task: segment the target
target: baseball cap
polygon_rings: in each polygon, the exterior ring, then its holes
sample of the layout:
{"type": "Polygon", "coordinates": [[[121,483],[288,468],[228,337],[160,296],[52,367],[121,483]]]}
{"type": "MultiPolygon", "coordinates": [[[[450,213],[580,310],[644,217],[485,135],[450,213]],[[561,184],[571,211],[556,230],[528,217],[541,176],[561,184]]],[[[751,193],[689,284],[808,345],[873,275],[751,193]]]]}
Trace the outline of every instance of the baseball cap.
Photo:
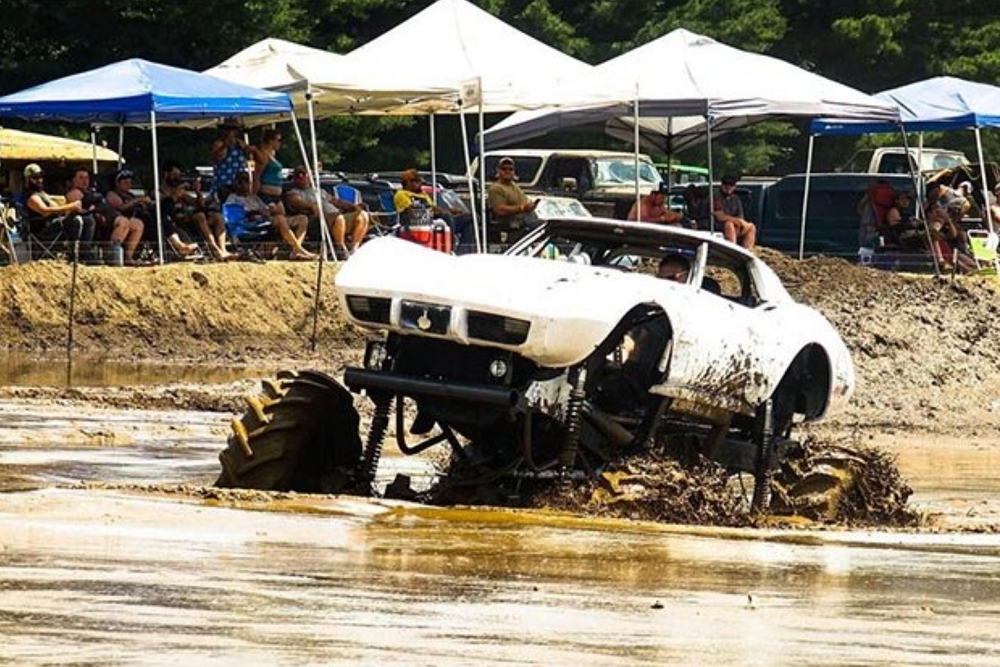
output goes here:
{"type": "Polygon", "coordinates": [[[661,194],[668,195],[670,189],[667,183],[661,181],[659,184],[651,189],[651,193],[653,194],[657,193],[661,194]]]}
{"type": "Polygon", "coordinates": [[[132,171],[128,169],[122,169],[116,174],[115,179],[116,183],[122,180],[134,178],[134,175],[132,171]]]}
{"type": "Polygon", "coordinates": [[[506,165],[514,166],[514,162],[513,158],[509,157],[501,157],[498,163],[498,166],[508,166],[506,165]]]}
{"type": "Polygon", "coordinates": [[[24,169],[23,174],[24,178],[27,179],[37,175],[43,175],[43,170],[37,163],[32,163],[27,165],[24,169]]]}

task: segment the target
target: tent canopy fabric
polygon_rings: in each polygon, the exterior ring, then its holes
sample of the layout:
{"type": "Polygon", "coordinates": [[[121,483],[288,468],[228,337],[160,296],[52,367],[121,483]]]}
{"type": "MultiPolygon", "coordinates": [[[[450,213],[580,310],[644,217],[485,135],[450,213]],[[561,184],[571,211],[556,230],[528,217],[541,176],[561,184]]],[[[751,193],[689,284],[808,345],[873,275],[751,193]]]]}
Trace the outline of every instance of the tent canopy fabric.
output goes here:
{"type": "MultiPolygon", "coordinates": [[[[660,148],[677,150],[686,145],[680,142],[704,135],[706,122],[711,122],[712,132],[739,127],[766,118],[836,116],[840,118],[891,121],[898,120],[898,110],[891,104],[773,57],[743,51],[684,29],[677,29],[657,39],[599,65],[593,71],[595,86],[615,86],[621,94],[623,83],[632,87],[631,94],[618,97],[621,102],[638,100],[638,111],[645,136],[664,138],[660,148]]],[[[524,120],[513,118],[487,132],[487,146],[501,146],[543,133],[554,122],[542,113],[524,120]]],[[[630,128],[632,121],[620,105],[591,105],[587,114],[580,115],[580,108],[558,109],[548,113],[594,120],[616,119],[618,127],[630,128]]]]}
{"type": "Polygon", "coordinates": [[[156,124],[197,126],[213,124],[228,116],[271,118],[290,115],[293,109],[288,94],[233,83],[203,74],[138,59],[130,59],[85,72],[69,76],[0,98],[0,115],[29,119],[107,125],[151,126],[154,113],[156,124]]]}
{"type": "Polygon", "coordinates": [[[378,80],[370,73],[347,63],[346,56],[280,39],[268,38],[251,45],[203,73],[240,84],[256,86],[290,93],[296,112],[307,110],[311,96],[315,118],[323,118],[338,115],[363,114],[383,114],[395,107],[411,100],[441,94],[439,89],[418,89],[411,82],[399,80],[398,76],[391,81],[378,80]]]}
{"type": "MultiPolygon", "coordinates": [[[[365,73],[365,87],[381,113],[415,114],[461,111],[463,86],[476,79],[480,79],[483,110],[487,112],[510,111],[556,103],[551,93],[554,88],[568,86],[591,73],[592,66],[543,43],[516,29],[466,0],[439,0],[379,37],[347,54],[344,62],[351,70],[365,73]],[[397,104],[384,105],[393,90],[399,91],[397,104]]],[[[322,88],[335,91],[337,87],[320,84],[322,88]]]]}
{"type": "Polygon", "coordinates": [[[344,56],[338,54],[276,38],[266,38],[249,46],[212,68],[205,70],[204,74],[240,84],[252,82],[255,86],[271,90],[302,91],[309,82],[300,70],[311,65],[326,70],[329,76],[335,76],[341,68],[344,56]]]}
{"type": "MultiPolygon", "coordinates": [[[[1000,87],[951,77],[934,77],[877,93],[874,97],[898,107],[900,111],[900,122],[907,131],[940,131],[988,127],[1000,127],[1000,87]]],[[[839,118],[820,118],[810,123],[810,131],[817,135],[840,134],[858,134],[900,131],[899,125],[894,123],[862,122],[839,118]]]]}
{"type": "MultiPolygon", "coordinates": [[[[89,162],[95,157],[95,147],[87,142],[66,138],[5,128],[0,128],[0,160],[23,161],[89,162]]],[[[96,146],[96,159],[100,162],[118,162],[118,153],[102,146],[96,146]]]]}

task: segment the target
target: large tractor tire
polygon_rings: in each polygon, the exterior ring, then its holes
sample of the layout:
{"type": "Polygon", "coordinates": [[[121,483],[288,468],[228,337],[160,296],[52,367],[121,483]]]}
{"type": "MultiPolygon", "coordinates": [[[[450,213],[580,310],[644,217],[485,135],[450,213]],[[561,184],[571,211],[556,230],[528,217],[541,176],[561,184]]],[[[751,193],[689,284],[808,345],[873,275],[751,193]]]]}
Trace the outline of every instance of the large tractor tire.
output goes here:
{"type": "Polygon", "coordinates": [[[780,514],[793,514],[827,522],[851,523],[855,522],[888,525],[911,525],[916,519],[916,514],[906,505],[912,490],[902,478],[892,456],[877,449],[818,443],[808,440],[791,448],[774,479],[773,509],[780,514]]]}
{"type": "Polygon", "coordinates": [[[225,487],[326,493],[355,492],[354,485],[359,475],[362,453],[359,425],[360,419],[348,390],[328,375],[314,371],[292,372],[283,371],[273,380],[263,380],[261,394],[247,398],[248,408],[242,416],[234,419],[227,447],[220,455],[222,471],[215,485],[225,487]]]}

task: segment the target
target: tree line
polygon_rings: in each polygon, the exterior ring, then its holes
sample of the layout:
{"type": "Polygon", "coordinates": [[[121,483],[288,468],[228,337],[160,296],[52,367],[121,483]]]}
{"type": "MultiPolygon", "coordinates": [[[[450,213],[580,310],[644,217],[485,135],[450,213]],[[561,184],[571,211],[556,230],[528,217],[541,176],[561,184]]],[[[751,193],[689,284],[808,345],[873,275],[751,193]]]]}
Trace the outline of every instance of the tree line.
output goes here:
{"type": "MultiPolygon", "coordinates": [[[[1000,5],[962,0],[941,5],[919,0],[660,0],[472,0],[479,6],[537,39],[595,65],[682,26],[742,49],[771,55],[868,93],[934,76],[949,75],[992,84],[1000,83],[1000,5]]],[[[276,37],[343,54],[373,39],[431,4],[431,0],[63,0],[57,4],[28,0],[5,0],[0,32],[0,95],[132,57],[200,71],[213,66],[260,39],[276,37]]],[[[426,119],[345,117],[320,122],[320,156],[326,166],[344,170],[397,169],[430,163],[426,119]]],[[[802,124],[768,122],[713,142],[715,165],[748,173],[780,173],[803,169],[806,141],[802,124]]],[[[830,167],[845,159],[859,144],[899,143],[899,137],[885,135],[860,138],[823,139],[817,150],[818,168],[830,167]]],[[[455,119],[438,119],[439,168],[460,170],[462,153],[455,119]]],[[[189,165],[206,163],[209,138],[201,142],[164,132],[162,150],[189,165]]],[[[925,143],[975,152],[971,132],[925,136],[925,143]]],[[[557,138],[562,145],[622,147],[606,137],[576,133],[557,138]]],[[[3,124],[82,138],[86,128],[30,125],[7,118],[3,124]]],[[[130,135],[128,159],[139,165],[148,149],[148,138],[130,135]]],[[[988,158],[1000,159],[1000,137],[986,131],[984,141],[988,158]]],[[[704,165],[704,149],[694,148],[677,158],[704,165]]],[[[419,44],[399,66],[421,67],[419,44]]],[[[282,157],[290,163],[297,162],[298,150],[292,145],[282,157]]],[[[534,145],[552,145],[552,138],[533,141],[534,145]]]]}

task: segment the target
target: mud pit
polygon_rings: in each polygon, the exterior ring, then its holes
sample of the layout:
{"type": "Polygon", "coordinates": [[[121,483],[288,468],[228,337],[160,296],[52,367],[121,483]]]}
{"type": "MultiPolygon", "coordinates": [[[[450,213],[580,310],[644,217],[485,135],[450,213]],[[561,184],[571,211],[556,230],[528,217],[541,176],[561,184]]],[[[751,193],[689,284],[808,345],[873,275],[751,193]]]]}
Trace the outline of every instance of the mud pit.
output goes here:
{"type": "MultiPolygon", "coordinates": [[[[996,374],[1000,345],[994,324],[996,284],[988,279],[941,280],[881,273],[822,258],[797,263],[765,250],[764,254],[797,298],[818,308],[839,328],[854,353],[859,387],[849,411],[796,435],[814,443],[859,446],[878,436],[907,433],[965,437],[995,436],[995,413],[1000,407],[1000,374],[996,374]]],[[[311,368],[338,375],[346,363],[357,363],[364,335],[344,321],[330,283],[335,267],[325,267],[315,350],[310,343],[317,268],[293,263],[214,265],[175,265],[126,271],[82,266],[78,276],[73,333],[76,367],[101,358],[171,364],[267,368],[311,368]]],[[[527,504],[601,514],[668,521],[743,524],[749,521],[741,505],[744,495],[709,467],[684,478],[672,464],[653,456],[645,460],[632,460],[592,485],[578,485],[529,497],[527,504]],[[659,485],[675,494],[633,493],[659,485]]],[[[41,262],[0,269],[4,290],[0,308],[0,337],[10,351],[52,360],[66,353],[70,270],[66,265],[41,262]]],[[[28,400],[32,405],[62,404],[97,413],[108,407],[211,410],[234,413],[242,410],[241,396],[256,392],[253,379],[220,384],[172,383],[141,387],[2,387],[0,397],[28,400]]],[[[893,476],[893,466],[861,466],[874,475],[866,482],[868,497],[835,520],[869,524],[910,525],[915,518],[899,506],[883,507],[885,499],[905,501],[905,481],[893,476]]],[[[876,463],[892,462],[883,454],[874,454],[876,463]]]]}

